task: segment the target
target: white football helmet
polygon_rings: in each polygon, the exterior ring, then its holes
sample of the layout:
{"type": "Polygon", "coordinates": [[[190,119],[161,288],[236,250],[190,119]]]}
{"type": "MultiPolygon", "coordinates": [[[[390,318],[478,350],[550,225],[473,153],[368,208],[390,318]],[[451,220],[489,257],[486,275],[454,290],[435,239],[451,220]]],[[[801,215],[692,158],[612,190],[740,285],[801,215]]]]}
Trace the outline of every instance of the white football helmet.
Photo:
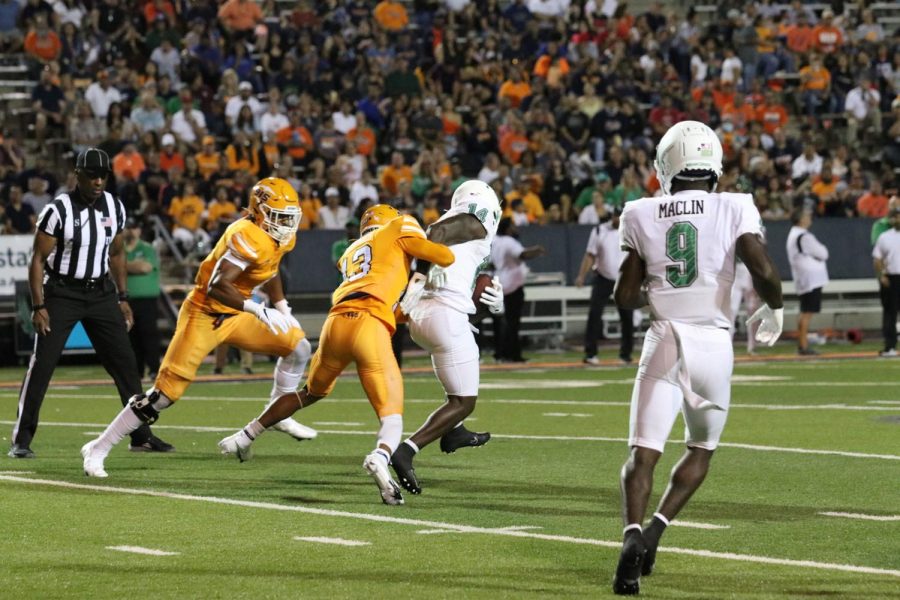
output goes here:
{"type": "Polygon", "coordinates": [[[710,173],[714,174],[713,190],[723,171],[723,151],[720,141],[714,131],[705,124],[695,121],[683,121],[674,125],[665,133],[658,146],[654,165],[661,188],[666,195],[670,194],[672,180],[676,178],[687,180],[701,180],[708,179],[710,173]]]}
{"type": "Polygon", "coordinates": [[[493,228],[495,232],[502,211],[499,199],[491,186],[477,178],[466,181],[457,187],[451,199],[451,206],[450,211],[457,213],[465,213],[472,212],[486,227],[493,228]],[[484,208],[488,209],[491,218],[482,218],[477,211],[484,208]],[[474,210],[470,210],[470,204],[480,207],[474,210]]]}

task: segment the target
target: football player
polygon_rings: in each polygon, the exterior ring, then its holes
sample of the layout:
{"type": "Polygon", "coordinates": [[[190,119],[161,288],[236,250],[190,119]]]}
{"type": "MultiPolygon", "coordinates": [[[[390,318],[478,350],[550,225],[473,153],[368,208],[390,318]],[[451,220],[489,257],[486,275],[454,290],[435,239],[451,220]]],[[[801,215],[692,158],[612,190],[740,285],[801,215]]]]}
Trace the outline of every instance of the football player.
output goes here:
{"type": "Polygon", "coordinates": [[[412,258],[424,260],[446,267],[454,263],[454,255],[446,246],[428,241],[419,223],[411,216],[400,216],[397,210],[387,205],[375,205],[364,212],[360,222],[360,238],[349,245],[337,263],[344,280],[332,295],[332,306],[322,330],[318,349],[312,360],[306,385],[298,392],[283,395],[243,429],[219,442],[222,453],[235,454],[242,461],[250,458],[250,444],[268,428],[329,394],[338,376],[351,362],[355,362],[359,378],[380,423],[375,449],[364,460],[363,467],[376,481],[383,503],[392,505],[403,504],[400,487],[391,477],[388,468],[390,457],[400,443],[404,394],[401,373],[391,348],[391,337],[396,329],[395,308],[408,283],[412,258]]]}
{"type": "Polygon", "coordinates": [[[683,121],[670,128],[657,146],[655,167],[664,195],[627,202],[621,217],[620,240],[626,255],[614,293],[618,307],[638,310],[649,303],[654,320],[646,333],[631,402],[629,444],[632,451],[620,474],[623,499],[624,541],[613,583],[614,593],[628,596],[639,593],[639,578],[652,572],[660,536],[704,480],[728,416],[733,356],[731,337],[731,290],[735,275],[735,256],[741,259],[750,272],[756,292],[765,303],[747,322],[761,321],[756,337],[759,342],[772,346],[781,334],[783,319],[781,280],[761,238],[761,218],[751,195],[714,192],[722,170],[722,148],[718,137],[707,125],[694,121],[683,121]],[[641,530],[652,487],[653,472],[678,413],[682,412],[686,427],[686,452],[672,471],[670,482],[647,529],[641,530]]]}
{"type": "MultiPolygon", "coordinates": [[[[448,269],[433,265],[428,271],[428,283],[420,295],[408,294],[400,305],[409,315],[411,339],[430,353],[434,371],[445,391],[446,402],[432,413],[421,427],[394,452],[391,462],[400,484],[414,495],[422,492],[413,467],[413,457],[424,447],[440,437],[440,449],[447,454],[460,448],[480,446],[490,440],[490,433],[471,432],[462,423],[473,412],[478,394],[480,369],[479,350],[469,323],[477,311],[472,296],[476,278],[490,260],[491,244],[496,233],[501,213],[499,200],[491,187],[480,180],[470,180],[461,184],[453,194],[450,209],[428,229],[428,237],[433,241],[451,244],[456,260],[448,269]]],[[[486,287],[478,300],[493,314],[503,313],[503,290],[496,276],[490,286],[486,287]]],[[[420,264],[416,269],[423,270],[428,265],[420,264]]]]}
{"type": "MultiPolygon", "coordinates": [[[[178,400],[192,381],[202,360],[219,344],[230,344],[249,351],[278,355],[270,403],[284,394],[296,390],[311,353],[311,347],[285,298],[279,272],[280,260],[295,247],[297,229],[302,216],[297,193],[286,180],[270,177],[260,181],[252,188],[248,215],[229,226],[212,251],[201,264],[193,288],[181,306],[176,329],[154,384],[146,393],[135,396],[98,438],[87,443],[82,449],[84,473],[93,477],[107,477],[103,462],[114,445],[142,424],[156,422],[160,412],[178,400]],[[253,289],[260,284],[274,304],[274,308],[267,308],[251,299],[253,289]]],[[[288,417],[271,426],[299,440],[314,439],[317,433],[288,417]]]]}

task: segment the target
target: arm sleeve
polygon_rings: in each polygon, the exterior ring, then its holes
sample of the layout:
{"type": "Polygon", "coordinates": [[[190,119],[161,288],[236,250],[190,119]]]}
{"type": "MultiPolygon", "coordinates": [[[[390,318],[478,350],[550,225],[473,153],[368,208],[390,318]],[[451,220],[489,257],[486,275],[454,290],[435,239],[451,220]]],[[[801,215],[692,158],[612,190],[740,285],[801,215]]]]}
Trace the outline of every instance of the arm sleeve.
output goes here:
{"type": "Polygon", "coordinates": [[[116,234],[121,233],[124,229],[125,220],[126,216],[124,206],[122,202],[117,198],[115,198],[116,218],[116,234]]]}
{"type": "Polygon", "coordinates": [[[455,257],[450,249],[444,245],[431,242],[423,238],[409,236],[401,238],[398,241],[402,250],[413,257],[428,261],[442,267],[446,267],[450,265],[455,261],[455,257]]]}

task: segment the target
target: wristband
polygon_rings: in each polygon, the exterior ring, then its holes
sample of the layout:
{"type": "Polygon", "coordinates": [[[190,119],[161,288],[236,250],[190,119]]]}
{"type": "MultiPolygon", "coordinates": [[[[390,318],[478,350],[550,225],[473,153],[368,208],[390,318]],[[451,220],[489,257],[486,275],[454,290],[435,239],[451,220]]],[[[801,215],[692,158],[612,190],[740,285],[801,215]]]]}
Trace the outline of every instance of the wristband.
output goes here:
{"type": "Polygon", "coordinates": [[[32,311],[35,312],[40,310],[44,310],[46,308],[46,304],[36,304],[32,306],[32,311]]]}
{"type": "Polygon", "coordinates": [[[123,292],[118,294],[118,302],[124,302],[128,301],[129,297],[129,295],[127,292],[123,292]]]}

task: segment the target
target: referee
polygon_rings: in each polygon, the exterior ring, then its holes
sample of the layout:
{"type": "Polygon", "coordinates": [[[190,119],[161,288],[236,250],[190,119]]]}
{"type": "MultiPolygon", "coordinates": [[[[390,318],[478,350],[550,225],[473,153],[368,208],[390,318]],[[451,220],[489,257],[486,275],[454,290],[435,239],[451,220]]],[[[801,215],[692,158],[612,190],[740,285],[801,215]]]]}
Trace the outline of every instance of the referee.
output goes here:
{"type": "MultiPolygon", "coordinates": [[[[105,190],[111,162],[103,150],[89,148],[78,155],[75,168],[77,186],[72,192],[61,194],[44,208],[39,217],[29,275],[32,304],[32,320],[36,333],[34,351],[21,389],[9,456],[15,458],[33,458],[31,444],[37,428],[40,408],[58,360],[73,327],[81,321],[101,362],[114,379],[123,405],[132,396],[142,392],[134,355],[129,343],[128,330],[133,324],[132,312],[127,301],[125,256],[122,232],[125,220],[125,212],[122,203],[105,190]]],[[[131,446],[132,451],[167,452],[174,448],[153,435],[146,425],[132,433],[131,446]]]]}

